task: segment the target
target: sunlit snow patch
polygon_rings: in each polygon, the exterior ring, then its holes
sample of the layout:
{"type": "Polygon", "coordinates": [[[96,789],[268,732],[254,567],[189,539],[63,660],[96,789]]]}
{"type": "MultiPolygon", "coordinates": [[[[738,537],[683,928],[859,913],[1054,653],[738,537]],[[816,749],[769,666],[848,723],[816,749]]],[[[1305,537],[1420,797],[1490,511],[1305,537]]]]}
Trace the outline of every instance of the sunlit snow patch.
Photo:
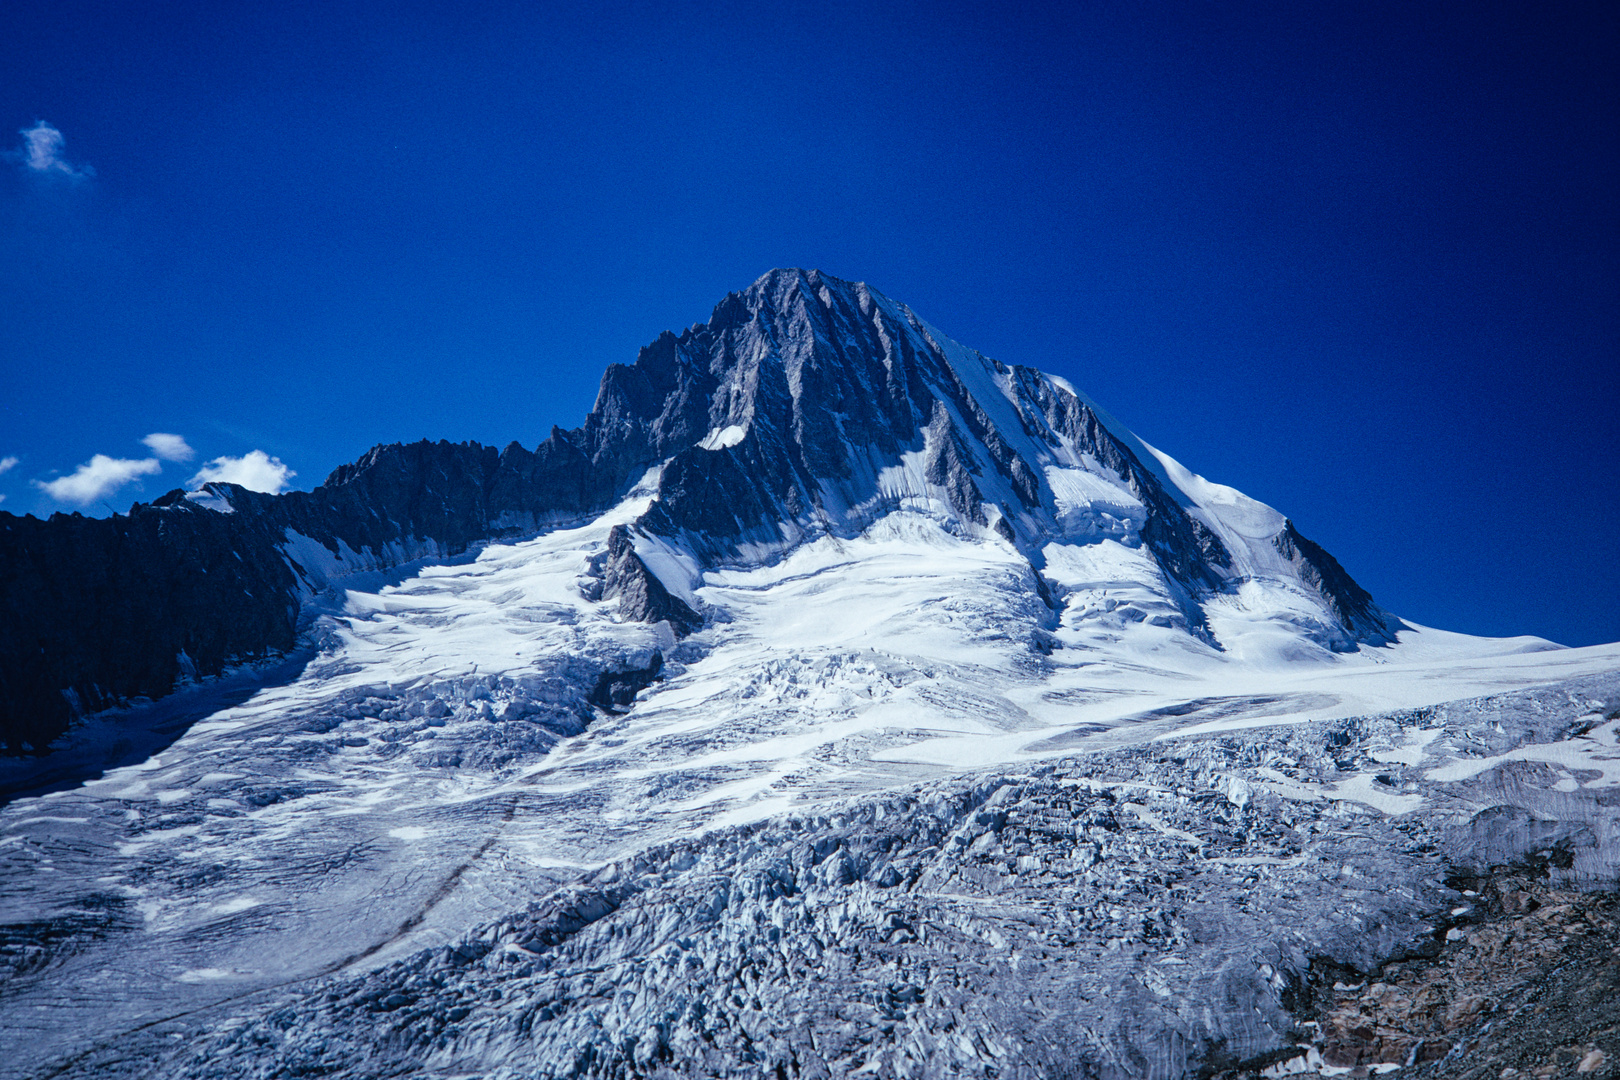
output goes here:
{"type": "Polygon", "coordinates": [[[734,446],[742,442],[746,435],[746,430],[738,425],[730,425],[712,431],[697,445],[706,450],[717,450],[734,446]]]}
{"type": "Polygon", "coordinates": [[[178,982],[187,983],[203,983],[236,977],[238,973],[220,968],[206,967],[186,970],[176,977],[178,982]]]}
{"type": "Polygon", "coordinates": [[[198,506],[225,514],[231,514],[235,512],[235,508],[210,484],[197,491],[190,492],[185,495],[186,500],[198,506]]]}

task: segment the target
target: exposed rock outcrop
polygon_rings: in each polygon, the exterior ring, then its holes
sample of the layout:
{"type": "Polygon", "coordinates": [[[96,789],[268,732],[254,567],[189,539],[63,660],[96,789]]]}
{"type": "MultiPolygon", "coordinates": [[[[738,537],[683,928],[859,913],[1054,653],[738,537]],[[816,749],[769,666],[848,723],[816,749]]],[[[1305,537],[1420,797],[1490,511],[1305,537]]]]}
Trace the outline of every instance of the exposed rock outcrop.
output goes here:
{"type": "Polygon", "coordinates": [[[1290,519],[1273,541],[1279,552],[1297,567],[1301,580],[1318,590],[1344,626],[1359,640],[1377,643],[1394,640],[1394,627],[1400,624],[1377,606],[1369,593],[1356,583],[1331,554],[1299,533],[1290,519]]]}
{"type": "Polygon", "coordinates": [[[688,635],[702,626],[703,618],[681,599],[673,595],[636,552],[629,530],[624,526],[617,526],[610,532],[605,565],[605,595],[618,597],[621,613],[627,618],[643,622],[669,622],[678,637],[688,635]]]}

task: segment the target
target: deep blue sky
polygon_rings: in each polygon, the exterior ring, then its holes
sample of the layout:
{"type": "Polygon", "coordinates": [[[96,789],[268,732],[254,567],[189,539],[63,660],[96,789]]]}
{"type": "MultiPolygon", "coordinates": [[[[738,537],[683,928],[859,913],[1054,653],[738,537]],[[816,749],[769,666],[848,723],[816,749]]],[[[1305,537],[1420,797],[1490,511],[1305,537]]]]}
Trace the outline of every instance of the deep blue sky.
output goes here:
{"type": "Polygon", "coordinates": [[[440,437],[529,444],[584,417],[603,369],[775,266],[802,265],[873,283],[971,347],[1064,375],[1192,469],[1279,507],[1390,608],[1416,621],[1472,633],[1537,633],[1571,645],[1620,639],[1620,23],[1609,5],[1112,3],[1053,6],[722,5],[670,15],[664,5],[98,4],[12,0],[0,39],[0,262],[0,454],[5,511],[44,513],[60,506],[36,487],[99,454],[139,460],[148,432],[181,433],[200,455],[111,495],[119,509],[183,483],[202,460],[260,449],[285,461],[305,488],[376,442],[440,437]],[[44,120],[62,133],[61,168],[29,168],[20,132],[44,120]]]}

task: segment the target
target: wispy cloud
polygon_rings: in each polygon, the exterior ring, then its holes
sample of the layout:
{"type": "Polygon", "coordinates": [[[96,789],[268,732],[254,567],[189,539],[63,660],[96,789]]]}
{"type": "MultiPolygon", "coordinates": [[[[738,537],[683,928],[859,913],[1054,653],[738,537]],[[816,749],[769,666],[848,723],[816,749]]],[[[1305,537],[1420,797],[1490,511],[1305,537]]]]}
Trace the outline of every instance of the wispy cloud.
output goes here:
{"type": "Polygon", "coordinates": [[[58,501],[80,505],[87,505],[108,495],[141,476],[155,474],[161,470],[161,464],[157,458],[137,459],[119,459],[96,453],[90,461],[79,466],[73,474],[50,481],[34,481],[34,485],[58,501]]]}
{"type": "Polygon", "coordinates": [[[151,433],[141,440],[157,457],[166,461],[177,462],[190,461],[196,454],[182,436],[168,433],[151,433]]]}
{"type": "Polygon", "coordinates": [[[19,463],[19,458],[15,456],[7,456],[0,459],[0,474],[6,473],[19,463]]]}
{"type": "Polygon", "coordinates": [[[286,489],[290,480],[296,473],[276,458],[256,449],[238,458],[220,457],[206,463],[188,483],[193,488],[212,482],[234,483],[250,490],[276,494],[286,489]]]}
{"type": "Polygon", "coordinates": [[[87,165],[75,165],[64,156],[65,140],[62,132],[46,121],[38,121],[35,126],[21,131],[24,141],[19,157],[24,167],[35,174],[74,180],[83,180],[94,176],[94,169],[87,165]]]}

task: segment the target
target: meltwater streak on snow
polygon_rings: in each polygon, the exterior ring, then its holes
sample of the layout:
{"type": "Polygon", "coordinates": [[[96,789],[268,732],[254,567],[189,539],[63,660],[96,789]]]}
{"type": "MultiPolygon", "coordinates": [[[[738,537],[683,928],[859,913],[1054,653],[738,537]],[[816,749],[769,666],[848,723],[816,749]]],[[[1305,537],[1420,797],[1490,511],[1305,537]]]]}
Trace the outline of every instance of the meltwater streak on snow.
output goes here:
{"type": "MultiPolygon", "coordinates": [[[[677,647],[665,627],[621,622],[610,605],[584,599],[580,583],[612,524],[634,515],[630,505],[598,522],[519,544],[492,545],[466,565],[430,568],[378,593],[349,592],[318,656],[298,679],[210,717],[152,759],[70,792],[20,801],[0,812],[0,922],[94,927],[70,949],[41,959],[49,971],[9,992],[10,1027],[44,1060],[83,1045],[82,1032],[113,1032],[335,970],[358,970],[458,936],[468,927],[519,908],[584,869],[679,835],[938,776],[1187,733],[1386,711],[1620,667],[1620,646],[1524,654],[1534,641],[1488,641],[1421,630],[1392,648],[1261,667],[1195,644],[1174,627],[1106,611],[1044,631],[1050,613],[1034,597],[1029,566],[1010,545],[954,535],[925,513],[893,513],[856,538],[822,538],[772,565],[708,571],[691,594],[715,615],[709,628],[677,647]],[[656,649],[668,657],[667,679],[625,716],[600,716],[584,733],[563,737],[537,725],[594,668],[639,666],[656,649]],[[1067,646],[1046,657],[1029,645],[1043,631],[1067,646]]],[[[1048,562],[1075,592],[1116,592],[1146,609],[1139,550],[1108,541],[1050,551],[1048,562]]],[[[1383,813],[1410,813],[1415,799],[1352,778],[1290,797],[1354,800],[1383,813]]],[[[1420,747],[1442,769],[1451,749],[1420,747]]],[[[664,573],[685,564],[667,551],[664,573]]]]}

